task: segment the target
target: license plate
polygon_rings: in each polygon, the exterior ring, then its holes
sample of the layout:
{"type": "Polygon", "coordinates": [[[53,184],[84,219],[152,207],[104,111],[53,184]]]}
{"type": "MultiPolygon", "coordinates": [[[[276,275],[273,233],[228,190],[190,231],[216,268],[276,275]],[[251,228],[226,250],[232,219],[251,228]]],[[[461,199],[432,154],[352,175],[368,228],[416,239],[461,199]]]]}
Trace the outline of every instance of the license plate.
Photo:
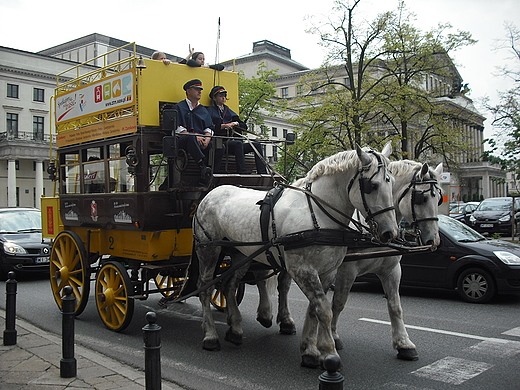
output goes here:
{"type": "Polygon", "coordinates": [[[38,257],[37,259],[36,257],[35,263],[40,264],[49,263],[49,257],[38,257]]]}
{"type": "Polygon", "coordinates": [[[483,228],[492,228],[493,226],[493,224],[481,224],[480,227],[483,228]]]}

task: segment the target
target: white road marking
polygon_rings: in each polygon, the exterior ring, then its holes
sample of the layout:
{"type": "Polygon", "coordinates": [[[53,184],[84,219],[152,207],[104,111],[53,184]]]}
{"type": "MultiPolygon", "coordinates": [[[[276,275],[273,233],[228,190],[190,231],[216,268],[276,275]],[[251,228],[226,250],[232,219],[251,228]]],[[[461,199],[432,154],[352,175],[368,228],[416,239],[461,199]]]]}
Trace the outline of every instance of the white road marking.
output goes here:
{"type": "Polygon", "coordinates": [[[506,331],[501,334],[512,336],[516,336],[520,337],[520,327],[519,327],[506,331]]]}
{"type": "Polygon", "coordinates": [[[425,378],[455,385],[458,385],[472,378],[493,367],[493,365],[491,364],[452,357],[446,357],[412,372],[414,375],[425,378]]]}
{"type": "Polygon", "coordinates": [[[490,341],[486,340],[481,342],[466,349],[471,352],[477,352],[484,355],[489,355],[494,357],[503,358],[509,358],[520,354],[520,342],[516,341],[509,341],[505,343],[498,343],[494,341],[490,341]]]}
{"type": "MultiPolygon", "coordinates": [[[[444,330],[423,327],[410,325],[405,325],[407,329],[412,329],[421,330],[429,332],[455,336],[473,339],[484,341],[490,341],[504,344],[509,343],[509,340],[494,338],[480,336],[457,332],[448,331],[444,330]]],[[[390,321],[384,321],[373,319],[365,318],[361,318],[358,320],[369,322],[383,324],[387,325],[391,325],[390,321]]]]}

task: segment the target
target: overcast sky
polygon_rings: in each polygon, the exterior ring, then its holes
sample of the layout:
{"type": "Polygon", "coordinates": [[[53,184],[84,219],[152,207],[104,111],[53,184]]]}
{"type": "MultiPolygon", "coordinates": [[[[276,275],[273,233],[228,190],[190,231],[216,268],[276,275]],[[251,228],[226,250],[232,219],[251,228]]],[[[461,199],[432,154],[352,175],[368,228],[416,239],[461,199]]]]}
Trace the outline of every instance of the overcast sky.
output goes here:
{"type": "MultiPolygon", "coordinates": [[[[317,37],[306,32],[311,20],[324,20],[331,12],[334,0],[305,1],[297,0],[265,0],[257,2],[238,0],[211,1],[205,0],[183,1],[178,0],[116,1],[97,0],[70,2],[58,0],[0,0],[0,12],[2,19],[0,26],[0,45],[17,49],[35,52],[93,33],[99,33],[183,57],[188,54],[188,44],[205,53],[208,62],[213,63],[216,57],[218,22],[219,16],[221,21],[218,60],[223,61],[252,52],[252,42],[267,39],[290,49],[293,59],[310,68],[319,67],[325,55],[319,46],[317,37]]],[[[512,84],[500,77],[494,76],[497,67],[506,63],[515,64],[507,50],[496,51],[497,41],[505,37],[504,22],[508,21],[520,28],[520,0],[405,0],[406,6],[417,15],[415,26],[425,31],[440,23],[450,22],[455,29],[469,31],[478,43],[452,54],[465,83],[469,83],[471,91],[469,95],[476,103],[486,95],[496,102],[497,91],[509,88],[512,84]]],[[[379,13],[396,8],[398,0],[362,0],[358,7],[358,16],[371,20],[379,13]]],[[[489,119],[485,122],[487,137],[491,134],[489,119]]]]}

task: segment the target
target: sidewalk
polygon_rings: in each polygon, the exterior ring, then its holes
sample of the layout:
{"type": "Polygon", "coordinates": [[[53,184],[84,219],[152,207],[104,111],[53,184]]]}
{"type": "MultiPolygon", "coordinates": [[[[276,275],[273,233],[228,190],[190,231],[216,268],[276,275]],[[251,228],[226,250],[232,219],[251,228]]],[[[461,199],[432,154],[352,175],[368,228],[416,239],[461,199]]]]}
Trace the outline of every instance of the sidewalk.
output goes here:
{"type": "MultiPolygon", "coordinates": [[[[136,390],[141,390],[145,388],[145,375],[144,371],[122,364],[97,352],[88,349],[76,344],[74,353],[77,363],[77,376],[73,378],[60,378],[60,361],[62,357],[62,346],[60,338],[41,329],[21,319],[16,319],[17,345],[3,346],[3,333],[5,329],[5,311],[0,308],[1,328],[0,337],[1,341],[0,348],[0,390],[45,390],[84,389],[111,390],[115,389],[136,390]]],[[[162,380],[162,390],[184,390],[176,384],[162,380]]]]}

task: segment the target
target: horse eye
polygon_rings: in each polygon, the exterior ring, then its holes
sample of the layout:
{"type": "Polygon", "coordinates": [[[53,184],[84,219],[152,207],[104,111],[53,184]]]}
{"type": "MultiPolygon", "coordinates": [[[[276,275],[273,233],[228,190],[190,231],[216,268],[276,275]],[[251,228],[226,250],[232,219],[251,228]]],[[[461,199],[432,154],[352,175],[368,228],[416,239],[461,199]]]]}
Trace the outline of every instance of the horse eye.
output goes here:
{"type": "Polygon", "coordinates": [[[372,185],[372,190],[374,190],[374,191],[378,189],[378,184],[374,183],[372,185]]]}

